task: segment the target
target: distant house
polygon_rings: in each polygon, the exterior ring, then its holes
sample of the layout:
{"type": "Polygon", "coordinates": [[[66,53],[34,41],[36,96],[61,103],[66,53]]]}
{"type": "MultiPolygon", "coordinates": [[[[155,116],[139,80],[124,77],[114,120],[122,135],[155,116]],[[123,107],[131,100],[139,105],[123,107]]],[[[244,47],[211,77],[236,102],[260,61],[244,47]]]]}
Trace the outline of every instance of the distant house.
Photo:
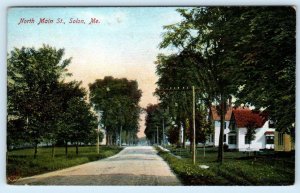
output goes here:
{"type": "MultiPolygon", "coordinates": [[[[212,106],[210,110],[210,115],[214,130],[214,131],[210,136],[208,142],[209,145],[218,146],[219,144],[220,126],[220,117],[217,112],[217,110],[215,106],[212,106]]],[[[230,132],[229,125],[233,107],[229,107],[225,115],[225,120],[224,138],[224,143],[228,143],[228,133],[230,132]]]]}
{"type": "Polygon", "coordinates": [[[228,139],[227,143],[230,149],[237,149],[240,151],[257,151],[261,149],[274,149],[274,139],[275,129],[270,127],[270,122],[267,115],[258,111],[254,111],[247,108],[238,108],[232,110],[232,112],[229,126],[230,130],[228,134],[228,139]],[[256,125],[257,129],[255,129],[255,139],[250,142],[246,137],[247,129],[247,125],[251,121],[256,125]]]}

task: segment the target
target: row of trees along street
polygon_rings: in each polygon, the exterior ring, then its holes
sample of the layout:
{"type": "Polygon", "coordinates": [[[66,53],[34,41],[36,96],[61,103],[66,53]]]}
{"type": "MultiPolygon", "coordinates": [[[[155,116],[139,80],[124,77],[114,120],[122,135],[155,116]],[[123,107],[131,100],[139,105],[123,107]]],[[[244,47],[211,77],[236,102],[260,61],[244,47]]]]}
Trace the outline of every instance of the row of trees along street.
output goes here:
{"type": "Polygon", "coordinates": [[[100,122],[106,131],[106,141],[107,145],[115,145],[117,144],[122,145],[123,142],[127,144],[137,144],[137,135],[136,135],[139,130],[139,117],[141,109],[138,105],[142,95],[141,89],[138,89],[138,85],[137,81],[129,80],[125,78],[120,79],[111,77],[108,77],[104,77],[104,79],[98,79],[93,83],[89,85],[90,93],[90,101],[94,104],[94,108],[101,113],[101,120],[100,122]]]}
{"type": "Polygon", "coordinates": [[[8,74],[8,100],[7,107],[8,111],[7,130],[7,149],[30,146],[34,146],[34,157],[36,157],[38,144],[52,144],[52,156],[55,157],[55,145],[65,145],[65,152],[67,157],[69,143],[76,145],[76,152],[78,155],[78,146],[82,143],[86,144],[95,142],[96,136],[95,128],[97,127],[97,119],[90,109],[90,105],[86,101],[86,96],[87,92],[84,88],[80,87],[81,83],[76,81],[65,82],[64,77],[72,75],[67,72],[66,68],[70,63],[72,59],[63,59],[64,49],[56,49],[46,45],[38,49],[32,48],[24,48],[19,49],[15,48],[8,56],[7,64],[8,74]]]}
{"type": "Polygon", "coordinates": [[[253,106],[258,110],[264,109],[268,113],[269,119],[273,120],[278,131],[287,132],[294,136],[295,124],[295,94],[296,40],[295,9],[291,7],[205,7],[203,8],[177,9],[182,18],[181,22],[164,26],[163,40],[160,44],[161,49],[171,48],[176,51],[168,55],[159,54],[157,58],[157,73],[159,77],[155,94],[159,97],[160,102],[158,106],[152,105],[148,106],[147,110],[146,129],[145,133],[148,139],[153,141],[157,126],[161,126],[162,120],[159,109],[167,110],[170,125],[166,120],[169,135],[168,139],[172,143],[178,142],[179,127],[183,127],[184,141],[181,146],[185,146],[185,139],[193,137],[191,132],[192,106],[191,86],[196,86],[195,106],[198,122],[196,126],[197,134],[197,141],[203,141],[207,133],[211,132],[210,124],[207,119],[208,111],[212,105],[216,105],[218,113],[221,118],[221,124],[218,157],[218,161],[222,163],[223,159],[223,140],[225,116],[231,98],[235,98],[235,105],[245,104],[253,106]]]}
{"type": "MultiPolygon", "coordinates": [[[[40,49],[30,48],[15,48],[8,54],[7,65],[8,83],[7,87],[8,91],[7,112],[8,110],[7,125],[7,149],[30,147],[34,147],[34,157],[37,156],[38,145],[52,145],[52,156],[55,157],[55,146],[65,146],[65,153],[68,157],[68,145],[76,145],[76,153],[78,154],[79,145],[84,144],[88,145],[95,144],[98,136],[102,141],[103,133],[97,133],[98,120],[97,122],[97,115],[92,109],[92,105],[87,100],[87,91],[81,86],[81,82],[76,81],[66,82],[65,77],[72,76],[67,70],[67,66],[72,62],[70,58],[64,60],[64,49],[56,49],[47,45],[43,45],[40,49]]],[[[100,110],[104,112],[101,122],[105,127],[108,134],[108,144],[114,144],[111,139],[116,137],[115,132],[120,128],[131,136],[131,142],[135,140],[138,129],[139,110],[138,103],[141,96],[141,92],[138,88],[137,82],[124,79],[115,79],[111,77],[107,77],[102,80],[98,80],[90,86],[91,91],[90,98],[96,110],[100,110]],[[101,89],[108,88],[109,85],[110,91],[105,96],[101,95],[101,89]]]]}

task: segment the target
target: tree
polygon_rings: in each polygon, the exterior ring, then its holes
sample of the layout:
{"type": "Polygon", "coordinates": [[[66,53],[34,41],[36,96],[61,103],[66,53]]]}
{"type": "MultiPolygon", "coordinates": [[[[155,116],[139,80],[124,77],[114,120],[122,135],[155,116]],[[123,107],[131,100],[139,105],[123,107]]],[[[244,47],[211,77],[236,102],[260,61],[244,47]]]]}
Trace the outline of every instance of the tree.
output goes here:
{"type": "MultiPolygon", "coordinates": [[[[245,141],[246,139],[249,143],[249,150],[251,146],[251,142],[256,138],[255,133],[256,135],[256,129],[262,127],[265,122],[267,118],[266,113],[264,112],[262,113],[258,111],[255,111],[245,110],[244,114],[243,112],[243,117],[240,117],[241,121],[244,122],[247,129],[247,131],[245,137],[245,141]]],[[[250,150],[249,153],[250,155],[250,150]]]]}
{"type": "MultiPolygon", "coordinates": [[[[72,101],[77,101],[86,100],[86,90],[80,86],[82,82],[72,81],[71,82],[65,83],[61,82],[57,88],[54,93],[54,97],[52,97],[56,99],[55,103],[59,108],[57,116],[54,123],[52,125],[52,131],[49,135],[49,138],[52,144],[53,152],[52,156],[54,156],[54,150],[56,143],[64,144],[65,148],[65,153],[67,157],[68,151],[68,143],[72,141],[73,132],[71,124],[81,124],[79,119],[75,119],[71,116],[70,109],[73,108],[69,105],[73,105],[72,101]]],[[[89,111],[82,111],[81,114],[83,116],[88,116],[89,111]]],[[[92,128],[96,130],[96,127],[92,128]]],[[[81,111],[75,112],[77,113],[81,111]]]]}
{"type": "Polygon", "coordinates": [[[85,139],[89,139],[92,137],[94,140],[96,137],[97,120],[94,114],[90,111],[91,107],[83,98],[72,98],[68,103],[68,107],[65,113],[66,123],[66,130],[71,133],[69,134],[71,142],[75,143],[76,149],[76,153],[78,156],[78,148],[80,143],[84,143],[88,141],[85,139]]]}
{"type": "Polygon", "coordinates": [[[145,110],[146,111],[145,126],[146,126],[145,129],[144,134],[145,132],[146,138],[150,141],[152,141],[152,144],[159,144],[159,140],[160,142],[162,139],[163,134],[161,128],[162,121],[161,117],[161,113],[159,110],[159,105],[155,104],[156,105],[149,104],[145,110]]]}
{"type": "MultiPolygon", "coordinates": [[[[192,72],[192,77],[196,77],[194,85],[200,88],[204,94],[203,97],[207,102],[209,108],[212,102],[213,102],[219,105],[218,112],[221,118],[221,124],[220,135],[223,136],[224,130],[224,121],[227,108],[227,100],[230,96],[232,92],[231,85],[230,70],[227,65],[226,61],[224,61],[224,53],[223,38],[219,33],[221,24],[225,22],[223,17],[219,17],[220,14],[218,9],[202,8],[195,8],[190,10],[184,9],[178,9],[178,12],[183,16],[183,20],[177,24],[166,26],[164,27],[167,31],[164,35],[164,39],[161,44],[161,48],[165,48],[169,46],[173,46],[179,49],[185,59],[189,61],[188,64],[190,70],[186,70],[192,72]]],[[[219,142],[218,160],[222,163],[223,157],[223,138],[220,137],[219,142]]]]}
{"type": "Polygon", "coordinates": [[[183,9],[178,9],[178,11],[183,18],[181,22],[164,27],[166,31],[160,48],[175,47],[181,53],[186,53],[185,56],[190,61],[189,66],[193,66],[193,62],[198,67],[194,72],[192,77],[199,77],[198,81],[196,85],[202,89],[206,96],[208,108],[213,101],[218,107],[218,112],[221,118],[221,124],[218,155],[218,159],[221,163],[223,159],[223,145],[224,117],[226,113],[228,104],[227,101],[232,95],[238,98],[238,103],[247,103],[253,105],[257,108],[265,108],[270,114],[271,119],[275,121],[278,129],[286,128],[293,130],[295,119],[295,25],[295,10],[291,7],[199,7],[201,8],[183,9]],[[237,26],[240,30],[235,30],[237,26]],[[275,79],[274,74],[277,75],[275,79]]]}
{"type": "Polygon", "coordinates": [[[98,79],[93,83],[89,85],[90,93],[90,100],[94,106],[95,110],[103,112],[101,122],[104,126],[106,130],[108,144],[117,144],[117,140],[121,146],[121,138],[123,131],[131,133],[134,137],[138,131],[138,126],[139,116],[141,109],[138,104],[140,100],[142,93],[140,89],[138,89],[138,83],[132,80],[128,80],[125,78],[119,79],[111,77],[104,77],[104,79],[98,79]]]}
{"type": "Polygon", "coordinates": [[[171,144],[175,145],[179,144],[179,133],[180,129],[176,128],[176,126],[171,126],[168,130],[167,132],[168,140],[171,144]]]}
{"type": "Polygon", "coordinates": [[[197,84],[196,102],[202,102],[204,98],[206,98],[203,94],[203,88],[199,86],[199,80],[200,73],[199,73],[199,68],[193,60],[189,52],[184,51],[179,54],[174,54],[167,56],[161,54],[157,58],[156,65],[157,63],[157,70],[156,72],[159,77],[157,84],[158,88],[155,94],[160,97],[161,105],[164,109],[168,108],[173,119],[176,120],[179,130],[182,126],[183,130],[183,142],[182,146],[185,147],[185,142],[187,138],[188,132],[190,132],[189,128],[188,119],[192,120],[191,113],[192,115],[192,94],[191,87],[197,84]]]}
{"type": "Polygon", "coordinates": [[[295,79],[296,57],[296,10],[292,7],[261,7],[257,8],[247,8],[241,15],[241,21],[249,25],[243,26],[244,30],[248,33],[241,34],[237,42],[237,46],[233,47],[231,52],[240,58],[239,65],[239,72],[235,73],[240,78],[235,78],[237,83],[241,86],[237,94],[239,103],[247,103],[254,106],[258,109],[262,108],[269,113],[270,119],[274,121],[277,130],[289,132],[294,129],[295,117],[295,79]]]}
{"type": "MultiPolygon", "coordinates": [[[[60,80],[64,76],[69,74],[66,71],[66,66],[70,63],[70,59],[63,60],[64,50],[62,49],[57,50],[47,45],[42,45],[44,46],[38,49],[32,48],[26,48],[24,47],[20,49],[16,48],[8,55],[7,64],[8,62],[8,128],[9,138],[15,138],[12,123],[18,120],[19,124],[18,130],[22,133],[23,137],[22,138],[33,144],[35,148],[34,157],[37,155],[37,144],[42,141],[46,132],[50,129],[48,123],[53,121],[55,116],[50,109],[53,105],[52,100],[52,95],[60,80]]],[[[8,139],[8,141],[12,141],[14,139],[8,139]]]]}

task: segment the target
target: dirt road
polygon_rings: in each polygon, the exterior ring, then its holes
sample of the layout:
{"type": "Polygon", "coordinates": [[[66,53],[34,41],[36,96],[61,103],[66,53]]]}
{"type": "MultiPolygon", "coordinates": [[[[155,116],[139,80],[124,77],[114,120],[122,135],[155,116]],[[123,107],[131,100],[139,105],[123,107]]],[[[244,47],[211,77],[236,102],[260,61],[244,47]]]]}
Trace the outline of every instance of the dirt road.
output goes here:
{"type": "Polygon", "coordinates": [[[24,184],[33,185],[181,185],[178,179],[172,172],[166,162],[165,162],[156,154],[156,150],[148,146],[138,146],[136,147],[127,147],[118,154],[112,157],[105,159],[57,171],[21,179],[15,183],[20,185],[24,184]]]}

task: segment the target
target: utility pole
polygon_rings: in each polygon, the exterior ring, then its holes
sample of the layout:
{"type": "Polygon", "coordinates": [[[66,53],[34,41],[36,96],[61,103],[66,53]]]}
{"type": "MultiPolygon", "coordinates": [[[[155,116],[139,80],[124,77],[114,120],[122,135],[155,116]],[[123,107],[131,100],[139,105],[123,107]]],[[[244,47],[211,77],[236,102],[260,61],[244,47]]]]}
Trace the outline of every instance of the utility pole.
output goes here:
{"type": "Polygon", "coordinates": [[[157,146],[158,144],[159,146],[159,141],[158,140],[159,140],[158,127],[157,125],[157,146]]]}
{"type": "Polygon", "coordinates": [[[192,93],[193,103],[192,101],[193,109],[192,107],[193,111],[193,164],[197,163],[196,162],[196,134],[195,129],[196,131],[195,126],[195,88],[196,87],[192,86],[192,93]]]}
{"type": "Polygon", "coordinates": [[[120,146],[122,146],[122,136],[121,138],[122,132],[122,126],[121,124],[120,131],[120,135],[119,133],[120,137],[120,146]]]}
{"type": "MultiPolygon", "coordinates": [[[[198,89],[193,86],[192,87],[192,102],[193,108],[192,106],[193,116],[193,137],[192,146],[193,146],[192,150],[192,154],[193,164],[197,163],[196,162],[196,136],[195,119],[195,90],[201,90],[199,89],[198,89]]],[[[182,91],[187,91],[191,89],[188,87],[183,87],[182,89],[179,87],[175,88],[165,89],[157,89],[158,92],[165,92],[182,91]]]]}
{"type": "Polygon", "coordinates": [[[162,124],[163,128],[163,147],[165,147],[165,134],[164,129],[165,131],[164,126],[164,116],[163,119],[163,126],[162,124]]]}
{"type": "Polygon", "coordinates": [[[97,149],[96,147],[97,151],[97,154],[99,154],[99,142],[100,144],[99,140],[100,142],[99,137],[99,128],[97,131],[97,149]]]}

